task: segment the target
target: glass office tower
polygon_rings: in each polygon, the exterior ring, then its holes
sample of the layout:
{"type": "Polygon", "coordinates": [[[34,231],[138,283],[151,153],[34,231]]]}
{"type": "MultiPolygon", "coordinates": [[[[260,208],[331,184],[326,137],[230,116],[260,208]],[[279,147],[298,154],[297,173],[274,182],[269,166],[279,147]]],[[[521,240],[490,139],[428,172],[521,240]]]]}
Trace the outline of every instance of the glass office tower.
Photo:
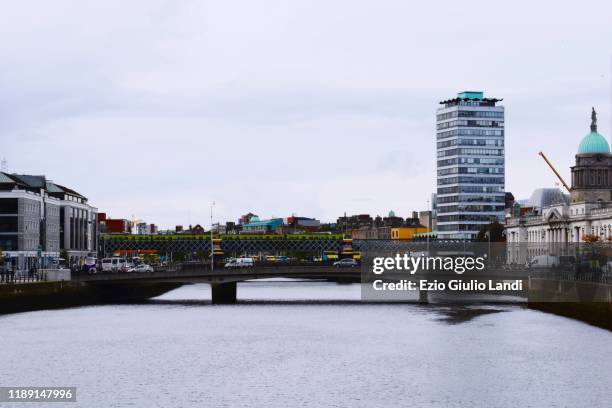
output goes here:
{"type": "Polygon", "coordinates": [[[439,239],[473,239],[483,226],[495,220],[504,223],[505,190],[504,107],[496,104],[502,99],[484,98],[483,92],[460,92],[456,98],[441,101],[437,113],[437,230],[439,239]]]}

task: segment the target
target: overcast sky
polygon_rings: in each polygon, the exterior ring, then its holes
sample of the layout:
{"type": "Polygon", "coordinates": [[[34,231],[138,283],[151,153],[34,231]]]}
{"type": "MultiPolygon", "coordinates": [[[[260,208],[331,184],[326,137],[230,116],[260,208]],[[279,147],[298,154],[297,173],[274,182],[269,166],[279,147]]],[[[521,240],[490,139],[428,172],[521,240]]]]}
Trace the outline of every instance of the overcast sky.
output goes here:
{"type": "Polygon", "coordinates": [[[612,5],[609,1],[443,1],[429,2],[389,1],[264,1],[55,1],[3,2],[0,18],[0,157],[7,157],[10,172],[42,174],[87,196],[98,209],[118,218],[136,217],[166,227],[208,222],[210,201],[216,200],[215,221],[234,220],[250,210],[263,217],[297,215],[333,220],[342,213],[385,214],[391,209],[405,218],[414,210],[423,210],[435,184],[435,111],[440,101],[465,90],[483,90],[487,96],[501,98],[506,109],[506,189],[522,199],[537,187],[554,186],[556,180],[536,152],[543,149],[567,180],[578,142],[589,131],[591,105],[599,111],[600,134],[610,137],[612,5]]]}

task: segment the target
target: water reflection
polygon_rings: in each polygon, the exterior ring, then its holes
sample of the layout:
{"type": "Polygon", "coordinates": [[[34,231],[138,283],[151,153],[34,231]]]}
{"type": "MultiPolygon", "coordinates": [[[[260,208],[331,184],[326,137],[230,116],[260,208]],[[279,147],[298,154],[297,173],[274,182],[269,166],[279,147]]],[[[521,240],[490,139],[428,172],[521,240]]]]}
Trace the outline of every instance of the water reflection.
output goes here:
{"type": "Polygon", "coordinates": [[[421,306],[423,307],[427,307],[434,313],[438,314],[440,316],[437,320],[451,325],[465,323],[470,321],[478,317],[491,314],[508,312],[510,310],[483,306],[483,307],[466,306],[456,305],[449,306],[433,305],[421,306]]]}

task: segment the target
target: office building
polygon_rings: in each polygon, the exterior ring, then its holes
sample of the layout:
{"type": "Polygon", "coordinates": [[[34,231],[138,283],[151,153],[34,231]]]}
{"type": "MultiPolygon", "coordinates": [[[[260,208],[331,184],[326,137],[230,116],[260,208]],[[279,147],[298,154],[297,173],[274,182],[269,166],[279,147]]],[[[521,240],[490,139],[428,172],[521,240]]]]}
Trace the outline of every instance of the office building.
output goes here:
{"type": "Polygon", "coordinates": [[[439,102],[441,106],[437,111],[437,185],[436,208],[436,227],[439,239],[474,239],[481,228],[495,220],[504,222],[505,188],[504,107],[497,104],[501,99],[485,98],[483,92],[461,92],[457,97],[439,102]]]}
{"type": "Polygon", "coordinates": [[[34,267],[46,267],[58,260],[61,251],[65,251],[70,263],[82,264],[87,256],[94,255],[97,249],[97,238],[98,234],[96,218],[97,209],[87,204],[87,199],[75,191],[47,180],[45,176],[2,173],[0,175],[0,246],[7,261],[17,270],[28,270],[34,267]]]}

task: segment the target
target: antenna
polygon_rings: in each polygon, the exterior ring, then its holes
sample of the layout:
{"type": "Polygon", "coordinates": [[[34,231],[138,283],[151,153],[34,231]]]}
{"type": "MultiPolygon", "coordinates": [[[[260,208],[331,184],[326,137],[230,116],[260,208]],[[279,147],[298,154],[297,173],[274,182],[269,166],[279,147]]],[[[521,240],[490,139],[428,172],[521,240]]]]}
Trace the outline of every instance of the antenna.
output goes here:
{"type": "Polygon", "coordinates": [[[3,158],[0,164],[0,171],[5,172],[5,173],[8,172],[8,160],[7,162],[6,158],[3,158]]]}

